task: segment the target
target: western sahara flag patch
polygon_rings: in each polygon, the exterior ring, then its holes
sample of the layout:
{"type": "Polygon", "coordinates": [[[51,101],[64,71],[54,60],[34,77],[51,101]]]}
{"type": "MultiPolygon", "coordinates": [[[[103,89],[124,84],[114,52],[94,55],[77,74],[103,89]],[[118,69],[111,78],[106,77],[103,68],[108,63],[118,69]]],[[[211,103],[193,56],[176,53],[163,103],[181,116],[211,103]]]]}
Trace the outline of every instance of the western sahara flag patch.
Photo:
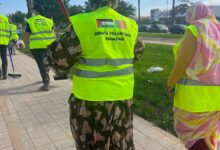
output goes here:
{"type": "Polygon", "coordinates": [[[97,19],[96,21],[98,29],[99,28],[114,28],[114,23],[112,19],[97,19]]]}

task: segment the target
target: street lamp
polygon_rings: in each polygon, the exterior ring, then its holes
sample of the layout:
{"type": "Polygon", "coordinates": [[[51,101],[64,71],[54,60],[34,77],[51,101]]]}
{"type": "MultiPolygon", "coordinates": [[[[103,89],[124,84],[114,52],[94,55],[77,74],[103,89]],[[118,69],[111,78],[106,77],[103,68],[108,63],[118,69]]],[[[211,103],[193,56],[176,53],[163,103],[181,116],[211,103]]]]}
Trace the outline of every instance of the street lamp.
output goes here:
{"type": "Polygon", "coordinates": [[[175,21],[175,0],[173,0],[172,11],[172,25],[174,25],[175,21]]]}
{"type": "Polygon", "coordinates": [[[138,23],[140,26],[140,0],[138,0],[138,23]]]}

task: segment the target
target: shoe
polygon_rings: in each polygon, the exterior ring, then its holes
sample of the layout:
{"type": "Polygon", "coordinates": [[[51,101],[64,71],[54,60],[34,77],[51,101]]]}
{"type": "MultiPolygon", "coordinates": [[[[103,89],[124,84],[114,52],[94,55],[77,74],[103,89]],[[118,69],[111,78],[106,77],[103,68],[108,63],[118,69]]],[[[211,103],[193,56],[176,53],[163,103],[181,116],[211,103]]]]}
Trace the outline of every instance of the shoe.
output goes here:
{"type": "Polygon", "coordinates": [[[3,80],[6,80],[7,78],[7,76],[3,76],[3,80]]]}
{"type": "Polygon", "coordinates": [[[50,84],[44,84],[43,87],[42,85],[40,89],[43,91],[49,91],[50,90],[49,85],[50,84]]]}

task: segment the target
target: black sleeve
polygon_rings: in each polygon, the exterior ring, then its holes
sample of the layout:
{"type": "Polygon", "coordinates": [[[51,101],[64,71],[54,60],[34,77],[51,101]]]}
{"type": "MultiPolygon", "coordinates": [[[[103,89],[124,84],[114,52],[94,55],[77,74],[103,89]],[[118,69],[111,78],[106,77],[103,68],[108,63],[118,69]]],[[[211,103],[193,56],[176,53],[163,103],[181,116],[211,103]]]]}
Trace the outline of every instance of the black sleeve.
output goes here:
{"type": "Polygon", "coordinates": [[[25,32],[27,32],[31,34],[31,30],[29,24],[27,23],[26,25],[25,32]]]}

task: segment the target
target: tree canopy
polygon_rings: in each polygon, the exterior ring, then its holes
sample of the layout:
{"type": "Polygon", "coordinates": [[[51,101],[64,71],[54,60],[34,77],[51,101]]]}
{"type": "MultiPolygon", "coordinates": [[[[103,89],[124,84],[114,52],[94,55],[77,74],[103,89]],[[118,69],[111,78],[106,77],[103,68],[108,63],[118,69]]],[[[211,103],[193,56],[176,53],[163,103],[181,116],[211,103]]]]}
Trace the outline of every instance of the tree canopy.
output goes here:
{"type": "MultiPolygon", "coordinates": [[[[52,18],[57,26],[61,25],[66,23],[66,21],[63,13],[58,3],[57,4],[57,0],[33,0],[34,5],[35,4],[39,4],[41,7],[43,12],[41,13],[45,16],[49,18],[52,18]]],[[[84,6],[76,5],[70,5],[70,0],[63,0],[64,4],[68,11],[70,16],[80,13],[89,11],[88,3],[86,1],[84,6]]],[[[135,15],[136,8],[131,4],[122,0],[119,1],[119,7],[115,10],[117,11],[123,15],[130,17],[135,15]]],[[[12,15],[16,18],[15,20],[20,23],[20,22],[24,22],[24,18],[25,18],[24,14],[25,13],[21,14],[21,12],[17,12],[14,14],[10,14],[12,15]],[[21,20],[22,15],[23,17],[23,20],[21,20]],[[17,21],[19,17],[20,20],[18,21],[17,21]]],[[[28,5],[28,0],[26,0],[26,1],[28,5]]],[[[31,14],[27,15],[25,16],[31,16],[29,15],[31,14]]]]}
{"type": "Polygon", "coordinates": [[[9,17],[14,24],[23,24],[24,25],[25,24],[25,20],[26,14],[20,11],[16,11],[15,13],[9,14],[9,17]]]}

